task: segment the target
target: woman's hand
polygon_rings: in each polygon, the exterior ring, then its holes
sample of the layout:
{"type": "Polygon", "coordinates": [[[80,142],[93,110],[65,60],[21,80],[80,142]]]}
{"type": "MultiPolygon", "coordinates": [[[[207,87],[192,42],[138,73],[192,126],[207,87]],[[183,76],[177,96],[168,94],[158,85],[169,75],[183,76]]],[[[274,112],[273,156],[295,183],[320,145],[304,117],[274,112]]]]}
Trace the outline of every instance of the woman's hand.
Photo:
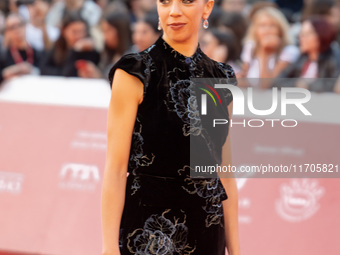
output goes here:
{"type": "Polygon", "coordinates": [[[82,78],[102,78],[102,75],[100,71],[92,62],[84,60],[79,60],[75,62],[78,73],[78,76],[82,78]]]}
{"type": "Polygon", "coordinates": [[[90,38],[84,38],[79,40],[75,43],[74,48],[74,50],[77,51],[90,51],[94,50],[95,47],[94,44],[93,40],[90,38]]]}
{"type": "Polygon", "coordinates": [[[23,63],[12,65],[5,68],[2,73],[4,79],[8,79],[13,78],[13,77],[22,75],[29,74],[33,71],[33,66],[30,64],[26,62],[23,62],[23,63]]]}
{"type": "Polygon", "coordinates": [[[279,48],[281,44],[281,38],[279,36],[275,35],[268,35],[261,38],[260,43],[261,47],[268,51],[277,51],[279,48]]]}

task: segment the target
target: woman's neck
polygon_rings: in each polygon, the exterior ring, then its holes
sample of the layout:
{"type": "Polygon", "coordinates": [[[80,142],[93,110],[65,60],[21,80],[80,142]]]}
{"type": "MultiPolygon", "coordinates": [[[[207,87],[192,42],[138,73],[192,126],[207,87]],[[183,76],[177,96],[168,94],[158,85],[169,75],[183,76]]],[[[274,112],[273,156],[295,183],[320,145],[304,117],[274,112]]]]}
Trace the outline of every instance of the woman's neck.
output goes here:
{"type": "Polygon", "coordinates": [[[275,53],[276,53],[276,51],[272,49],[260,47],[257,50],[256,55],[260,58],[265,58],[275,53]]]}
{"type": "Polygon", "coordinates": [[[319,56],[319,52],[317,51],[312,51],[308,53],[309,59],[312,61],[317,61],[319,56]]]}
{"type": "Polygon", "coordinates": [[[164,41],[165,41],[174,49],[180,53],[185,56],[190,57],[196,52],[198,44],[198,37],[195,37],[185,42],[177,42],[172,40],[165,35],[164,33],[162,37],[164,41]]]}

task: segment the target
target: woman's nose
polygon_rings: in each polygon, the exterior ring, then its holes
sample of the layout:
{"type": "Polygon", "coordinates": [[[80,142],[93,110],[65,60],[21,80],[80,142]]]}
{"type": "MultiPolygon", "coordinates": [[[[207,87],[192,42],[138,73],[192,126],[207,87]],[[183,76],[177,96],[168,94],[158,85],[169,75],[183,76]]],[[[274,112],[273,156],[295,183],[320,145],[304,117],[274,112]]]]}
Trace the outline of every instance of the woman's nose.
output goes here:
{"type": "Polygon", "coordinates": [[[182,15],[181,7],[180,5],[180,1],[176,0],[172,1],[172,3],[170,12],[170,16],[174,16],[173,17],[182,15]]]}

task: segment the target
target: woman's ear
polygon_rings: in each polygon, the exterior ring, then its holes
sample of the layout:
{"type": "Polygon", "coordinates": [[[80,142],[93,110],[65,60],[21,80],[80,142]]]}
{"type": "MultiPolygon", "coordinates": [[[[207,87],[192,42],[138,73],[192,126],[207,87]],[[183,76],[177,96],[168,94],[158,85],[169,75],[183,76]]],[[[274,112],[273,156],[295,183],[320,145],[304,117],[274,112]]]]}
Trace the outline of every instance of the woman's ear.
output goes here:
{"type": "Polygon", "coordinates": [[[205,4],[203,13],[202,17],[204,20],[209,18],[210,14],[212,11],[214,4],[214,0],[208,0],[205,4]]]}

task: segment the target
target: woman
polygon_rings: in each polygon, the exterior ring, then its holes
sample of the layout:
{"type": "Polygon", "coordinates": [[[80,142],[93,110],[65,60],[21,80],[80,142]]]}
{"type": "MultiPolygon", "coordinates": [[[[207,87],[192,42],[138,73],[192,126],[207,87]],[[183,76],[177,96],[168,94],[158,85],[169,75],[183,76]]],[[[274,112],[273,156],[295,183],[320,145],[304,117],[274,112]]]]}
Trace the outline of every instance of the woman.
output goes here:
{"type": "MultiPolygon", "coordinates": [[[[239,255],[238,226],[238,199],[235,178],[212,178],[202,179],[190,178],[191,159],[190,154],[191,141],[198,141],[201,148],[208,150],[208,158],[217,164],[230,164],[230,142],[226,127],[218,138],[211,144],[213,134],[207,133],[202,124],[196,101],[200,98],[190,94],[195,87],[190,78],[214,77],[232,83],[235,76],[230,66],[210,60],[201,50],[198,44],[198,31],[203,22],[204,27],[208,26],[208,17],[213,7],[214,0],[183,1],[179,0],[159,0],[156,5],[160,19],[159,26],[164,32],[154,44],[144,51],[125,55],[112,67],[109,77],[112,83],[112,94],[108,115],[108,147],[102,194],[103,254],[162,254],[223,255],[227,246],[229,254],[239,255]]],[[[232,108],[230,92],[220,96],[223,107],[219,113],[226,118],[230,117],[232,108]]],[[[211,116],[218,114],[212,100],[208,100],[211,116]]]]}
{"type": "Polygon", "coordinates": [[[242,14],[233,12],[234,13],[227,13],[223,12],[220,18],[219,18],[217,27],[222,31],[227,31],[231,30],[235,36],[237,41],[236,44],[235,54],[239,59],[242,51],[242,42],[244,38],[247,31],[248,26],[248,22],[247,20],[242,14]]]}
{"type": "MultiPolygon", "coordinates": [[[[278,9],[271,7],[266,7],[257,11],[254,15],[252,21],[245,38],[245,45],[241,57],[244,64],[243,71],[243,77],[252,78],[274,78],[285,68],[291,63],[295,61],[299,54],[297,47],[291,45],[292,39],[289,34],[289,25],[283,14],[278,9]]],[[[258,82],[256,86],[263,87],[258,82]]]]}
{"type": "Polygon", "coordinates": [[[51,6],[49,13],[46,20],[47,25],[51,26],[55,26],[57,27],[61,25],[63,20],[64,16],[71,12],[75,12],[79,13],[84,20],[92,27],[97,25],[100,20],[102,13],[101,9],[95,1],[79,0],[69,0],[65,1],[52,1],[54,2],[51,6]]]}
{"type": "Polygon", "coordinates": [[[229,64],[233,68],[236,75],[236,77],[241,70],[240,60],[237,55],[237,40],[234,34],[231,30],[220,31],[220,30],[215,28],[211,29],[204,33],[201,43],[202,45],[202,49],[207,56],[212,59],[216,61],[229,64]]]}
{"type": "Polygon", "coordinates": [[[78,72],[83,68],[85,60],[92,61],[96,66],[99,61],[99,53],[95,50],[93,40],[89,36],[87,23],[81,17],[79,13],[68,13],[64,18],[60,36],[51,50],[46,52],[44,57],[41,62],[41,74],[44,75],[63,76],[70,77],[79,77],[78,72]]]}
{"type": "Polygon", "coordinates": [[[306,88],[312,91],[316,91],[320,92],[325,91],[333,91],[335,80],[340,75],[340,67],[338,63],[337,55],[334,51],[331,46],[336,38],[336,32],[334,27],[322,17],[311,17],[303,22],[302,25],[300,35],[300,46],[301,54],[298,60],[281,73],[280,78],[306,78],[304,79],[299,79],[295,86],[306,88]],[[332,79],[314,80],[316,78],[334,78],[332,79]]]}
{"type": "Polygon", "coordinates": [[[104,37],[104,50],[100,57],[100,62],[98,68],[92,61],[83,61],[83,65],[81,69],[78,70],[78,75],[83,78],[103,78],[107,76],[113,64],[118,61],[121,56],[128,50],[131,45],[131,37],[130,20],[128,15],[123,13],[117,12],[113,12],[105,17],[101,23],[101,27],[104,37]]]}
{"type": "Polygon", "coordinates": [[[156,13],[151,12],[146,14],[143,18],[139,20],[134,24],[133,39],[134,46],[136,47],[137,51],[138,52],[144,50],[154,43],[158,38],[161,34],[160,30],[158,30],[158,17],[156,13]]]}
{"type": "Polygon", "coordinates": [[[39,74],[39,53],[32,47],[27,43],[26,39],[25,26],[26,24],[22,17],[18,14],[10,14],[7,18],[5,24],[5,33],[6,49],[2,49],[0,57],[0,81],[9,79],[17,76],[31,74],[39,74]]]}
{"type": "Polygon", "coordinates": [[[42,51],[45,49],[50,49],[53,45],[54,42],[58,39],[60,31],[58,27],[47,25],[45,21],[51,4],[44,0],[35,0],[32,4],[28,4],[27,6],[29,13],[29,20],[26,27],[26,37],[28,42],[37,50],[42,51]]]}

